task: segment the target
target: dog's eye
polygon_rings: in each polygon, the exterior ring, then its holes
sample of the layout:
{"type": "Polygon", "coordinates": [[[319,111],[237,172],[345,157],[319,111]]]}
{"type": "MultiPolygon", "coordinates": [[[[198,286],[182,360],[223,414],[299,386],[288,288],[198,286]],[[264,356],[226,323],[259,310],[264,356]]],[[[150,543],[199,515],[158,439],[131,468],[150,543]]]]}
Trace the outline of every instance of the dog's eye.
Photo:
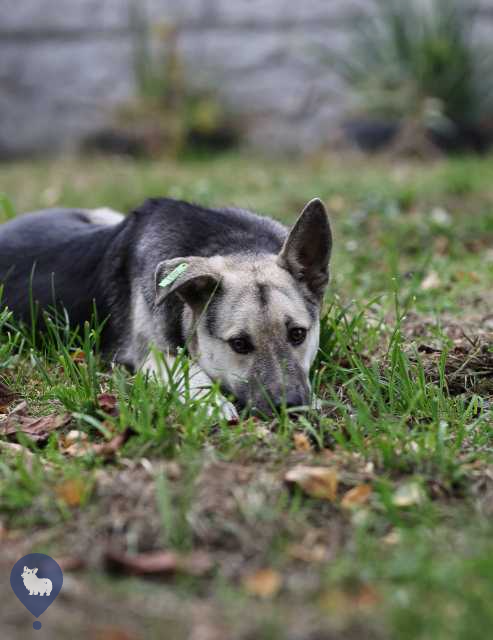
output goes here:
{"type": "Polygon", "coordinates": [[[289,340],[292,344],[296,346],[302,344],[305,339],[307,334],[307,330],[303,328],[296,327],[289,330],[289,340]]]}
{"type": "Polygon", "coordinates": [[[239,337],[240,338],[234,338],[229,341],[229,345],[236,353],[241,354],[247,354],[253,351],[253,346],[247,338],[243,338],[239,337]]]}

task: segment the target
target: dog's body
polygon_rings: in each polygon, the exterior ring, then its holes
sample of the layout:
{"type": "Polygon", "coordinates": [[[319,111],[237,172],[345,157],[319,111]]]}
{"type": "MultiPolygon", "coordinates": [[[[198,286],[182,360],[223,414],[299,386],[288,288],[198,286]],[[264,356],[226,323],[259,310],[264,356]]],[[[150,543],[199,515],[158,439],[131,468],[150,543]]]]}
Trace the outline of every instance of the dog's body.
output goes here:
{"type": "MultiPolygon", "coordinates": [[[[43,310],[63,303],[74,325],[91,319],[95,304],[99,319],[108,318],[103,331],[103,352],[134,369],[141,367],[166,376],[150,352],[151,344],[163,353],[170,367],[179,348],[186,345],[195,362],[191,372],[190,388],[202,393],[214,381],[242,407],[247,405],[269,413],[272,405],[298,406],[309,403],[309,369],[318,348],[320,307],[327,281],[331,244],[330,226],[323,204],[317,199],[308,204],[290,234],[279,222],[239,209],[209,209],[170,199],[152,199],[126,217],[109,210],[52,210],[27,214],[0,226],[0,283],[4,284],[2,304],[7,304],[17,318],[29,322],[33,299],[43,310]]],[[[229,417],[236,415],[234,407],[221,398],[223,413],[229,417]]]]}

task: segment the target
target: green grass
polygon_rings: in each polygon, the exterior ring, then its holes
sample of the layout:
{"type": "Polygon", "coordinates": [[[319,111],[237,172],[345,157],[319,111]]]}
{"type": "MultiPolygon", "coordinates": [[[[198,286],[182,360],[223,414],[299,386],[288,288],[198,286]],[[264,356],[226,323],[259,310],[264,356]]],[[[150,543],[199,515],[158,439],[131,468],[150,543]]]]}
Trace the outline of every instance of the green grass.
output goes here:
{"type": "Polygon", "coordinates": [[[48,206],[108,206],[127,211],[149,196],[166,195],[213,205],[234,204],[259,210],[290,223],[308,199],[321,195],[331,210],[335,241],[332,281],[321,325],[321,348],[312,375],[324,408],[295,422],[284,412],[270,424],[247,418],[234,426],[207,414],[206,402],[180,403],[176,388],[163,388],[140,373],[132,376],[120,367],[110,369],[98,358],[99,327],[96,321],[75,336],[58,317],[42,342],[30,331],[18,329],[7,311],[0,311],[0,379],[27,400],[31,415],[71,412],[72,424],[40,447],[19,435],[30,456],[4,446],[0,466],[0,522],[10,538],[27,540],[28,550],[44,550],[55,557],[78,556],[87,563],[81,579],[112,600],[114,614],[146,626],[147,637],[161,637],[160,615],[175,629],[173,638],[185,637],[198,623],[189,612],[199,602],[230,638],[314,638],[327,631],[348,638],[451,639],[482,638],[493,623],[492,504],[491,466],[493,462],[493,346],[491,312],[493,301],[493,158],[457,158],[428,165],[337,157],[283,162],[242,155],[228,155],[211,159],[145,163],[97,158],[20,163],[2,167],[0,221],[20,212],[48,206]],[[201,550],[211,555],[215,568],[203,577],[178,575],[165,584],[137,579],[106,580],[100,556],[106,546],[130,553],[167,549],[183,553],[201,550]],[[285,472],[299,463],[335,468],[339,483],[336,501],[310,498],[282,482],[285,472]],[[101,443],[130,427],[133,434],[114,460],[90,451],[76,459],[65,454],[67,431],[75,429],[90,442],[101,443]],[[281,590],[259,600],[244,587],[246,575],[266,567],[281,575],[281,590]],[[371,485],[370,500],[354,509],[343,508],[342,499],[350,488],[371,485]],[[105,413],[97,396],[105,391],[118,399],[119,415],[105,413]],[[303,452],[294,445],[298,433],[307,435],[312,450],[303,452]],[[179,600],[180,606],[161,610],[156,595],[179,600]],[[243,616],[248,606],[256,616],[243,616]]]}

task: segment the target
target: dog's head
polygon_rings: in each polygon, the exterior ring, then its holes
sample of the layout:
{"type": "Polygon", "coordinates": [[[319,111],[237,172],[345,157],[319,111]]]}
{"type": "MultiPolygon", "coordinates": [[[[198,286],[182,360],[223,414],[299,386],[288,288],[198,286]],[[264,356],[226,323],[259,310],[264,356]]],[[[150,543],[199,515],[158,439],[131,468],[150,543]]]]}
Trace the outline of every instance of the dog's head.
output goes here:
{"type": "Polygon", "coordinates": [[[247,407],[269,415],[282,405],[289,407],[307,405],[310,400],[309,371],[318,350],[320,309],[329,277],[329,264],[332,242],[330,225],[324,204],[317,198],[306,206],[289,233],[279,254],[247,254],[227,256],[177,258],[160,263],[155,280],[160,282],[172,273],[178,276],[163,289],[158,290],[158,304],[174,291],[185,303],[185,312],[195,329],[188,346],[191,353],[198,361],[201,368],[214,380],[219,382],[224,393],[233,395],[240,408],[247,407]]]}
{"type": "Polygon", "coordinates": [[[23,578],[25,578],[31,575],[35,575],[36,574],[38,570],[37,568],[33,569],[28,569],[25,565],[23,572],[21,576],[23,578]]]}

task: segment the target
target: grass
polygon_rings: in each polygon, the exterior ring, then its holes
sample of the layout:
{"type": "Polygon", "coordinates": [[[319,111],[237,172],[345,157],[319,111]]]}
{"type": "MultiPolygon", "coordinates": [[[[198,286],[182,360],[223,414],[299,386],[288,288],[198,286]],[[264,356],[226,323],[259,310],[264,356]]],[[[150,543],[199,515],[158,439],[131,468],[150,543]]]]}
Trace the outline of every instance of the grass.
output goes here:
{"type": "MultiPolygon", "coordinates": [[[[250,419],[231,426],[207,414],[205,402],[180,404],[176,389],[163,389],[139,373],[133,376],[121,368],[108,369],[98,358],[98,322],[74,336],[59,318],[43,341],[16,327],[7,311],[0,311],[0,380],[25,399],[32,415],[71,412],[71,424],[38,446],[19,433],[20,450],[5,446],[6,439],[0,435],[0,539],[0,563],[8,568],[26,552],[43,551],[80,571],[72,575],[76,595],[57,603],[42,618],[59,637],[87,637],[90,629],[102,637],[162,637],[163,622],[174,638],[194,637],[275,639],[356,638],[442,639],[482,638],[493,622],[492,502],[491,466],[493,462],[493,345],[491,321],[493,268],[493,158],[457,158],[425,165],[345,158],[316,158],[302,162],[274,161],[240,154],[211,159],[136,163],[121,159],[93,158],[20,163],[2,167],[0,219],[44,206],[109,206],[126,211],[151,195],[168,195],[214,205],[235,204],[256,209],[290,223],[307,199],[319,194],[331,208],[335,237],[332,282],[321,327],[321,349],[312,375],[324,405],[320,412],[294,422],[284,413],[269,424],[250,419]],[[194,562],[193,552],[205,552],[212,566],[209,571],[179,570],[164,580],[112,576],[108,571],[108,549],[117,554],[169,550],[194,562]],[[285,473],[299,464],[327,468],[338,483],[336,495],[327,500],[311,497],[284,482],[285,473]],[[113,458],[88,448],[83,456],[69,456],[70,430],[85,444],[107,442],[130,427],[133,434],[113,458]],[[102,392],[117,400],[118,413],[101,402],[102,392]],[[367,485],[372,489],[365,499],[354,499],[367,485]],[[79,615],[88,611],[91,625],[79,615]]],[[[3,637],[21,637],[29,618],[0,620],[3,637]]]]}

